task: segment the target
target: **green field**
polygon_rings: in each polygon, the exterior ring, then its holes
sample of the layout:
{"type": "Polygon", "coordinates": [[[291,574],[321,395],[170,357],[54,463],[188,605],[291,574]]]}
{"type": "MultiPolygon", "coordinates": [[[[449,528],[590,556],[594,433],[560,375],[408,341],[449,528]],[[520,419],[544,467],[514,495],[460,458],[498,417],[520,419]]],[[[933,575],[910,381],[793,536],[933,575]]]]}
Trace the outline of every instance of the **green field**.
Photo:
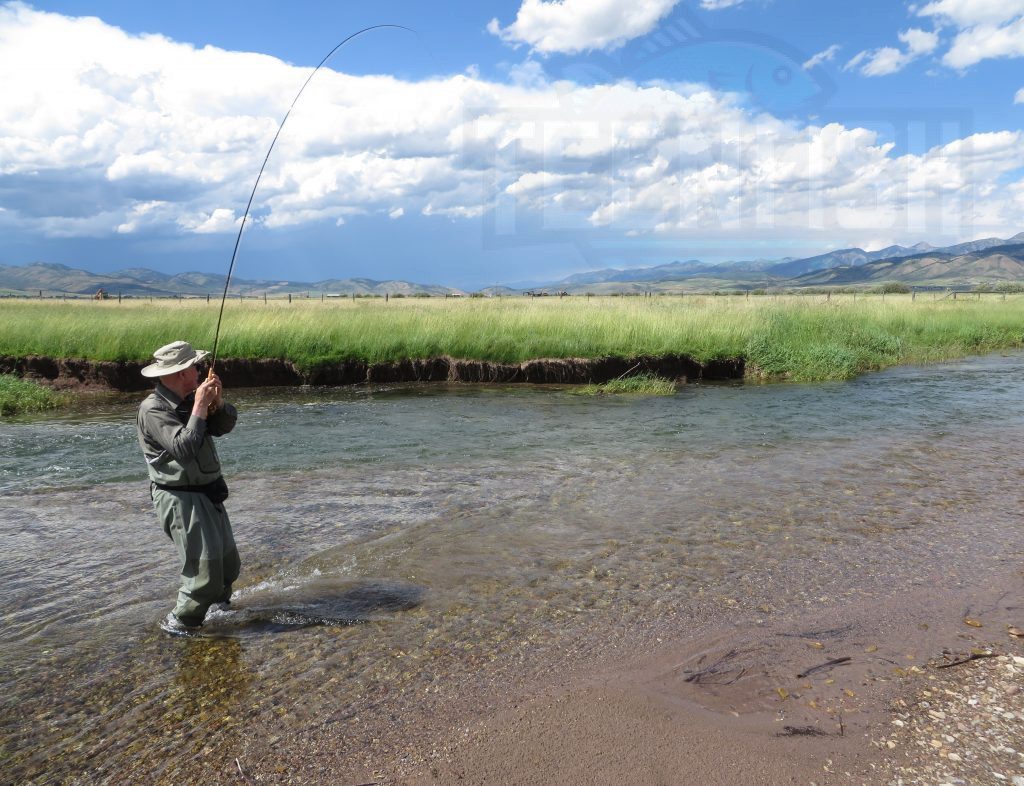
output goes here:
{"type": "MultiPolygon", "coordinates": [[[[701,361],[743,357],[751,374],[764,378],[806,381],[849,378],[863,372],[897,364],[929,362],[1024,345],[1024,295],[961,296],[956,300],[926,294],[912,300],[910,295],[838,295],[742,296],[510,298],[353,300],[229,301],[223,318],[220,357],[285,358],[305,369],[324,362],[356,359],[372,362],[438,356],[504,362],[549,358],[686,354],[701,361]]],[[[32,355],[99,360],[146,360],[155,347],[181,337],[202,348],[211,348],[219,304],[204,301],[48,301],[0,300],[0,355],[32,355]]]]}

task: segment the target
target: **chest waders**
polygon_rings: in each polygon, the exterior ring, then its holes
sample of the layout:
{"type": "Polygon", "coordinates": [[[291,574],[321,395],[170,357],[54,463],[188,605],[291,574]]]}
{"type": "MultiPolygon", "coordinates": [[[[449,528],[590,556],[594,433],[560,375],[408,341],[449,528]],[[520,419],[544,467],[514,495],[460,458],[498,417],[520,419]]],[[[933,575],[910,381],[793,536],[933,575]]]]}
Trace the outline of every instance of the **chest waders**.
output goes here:
{"type": "Polygon", "coordinates": [[[183,625],[200,626],[211,604],[230,600],[232,585],[239,575],[240,561],[227,512],[222,503],[215,503],[204,493],[199,491],[173,490],[173,486],[193,488],[206,485],[221,477],[220,464],[212,438],[208,434],[195,458],[182,465],[171,458],[157,465],[149,464],[152,497],[158,518],[177,550],[180,578],[180,586],[174,614],[183,625]]]}

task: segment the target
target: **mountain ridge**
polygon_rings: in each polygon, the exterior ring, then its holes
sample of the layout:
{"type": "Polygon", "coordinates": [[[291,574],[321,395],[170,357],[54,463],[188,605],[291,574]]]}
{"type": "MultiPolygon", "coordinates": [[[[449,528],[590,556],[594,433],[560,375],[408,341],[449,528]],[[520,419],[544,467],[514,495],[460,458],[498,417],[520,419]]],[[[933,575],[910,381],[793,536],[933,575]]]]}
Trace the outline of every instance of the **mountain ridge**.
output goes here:
{"type": "MultiPolygon", "coordinates": [[[[1024,231],[1008,239],[986,238],[939,248],[923,241],[912,246],[891,246],[871,252],[858,248],[844,248],[799,259],[747,260],[725,263],[710,263],[692,259],[643,268],[622,269],[610,268],[573,274],[557,281],[531,286],[530,291],[564,291],[577,294],[627,294],[654,291],[672,292],[783,287],[861,286],[889,282],[935,286],[971,286],[998,281],[1024,282],[1024,231]]],[[[110,296],[147,297],[206,297],[223,293],[224,275],[194,271],[171,274],[133,266],[109,273],[97,274],[60,263],[39,261],[24,266],[0,265],[0,291],[24,295],[42,293],[92,296],[102,287],[110,296]]],[[[250,297],[296,295],[463,296],[468,291],[444,285],[353,277],[307,282],[276,279],[232,279],[229,295],[250,297]]],[[[481,291],[481,295],[516,294],[528,289],[493,285],[481,291]]]]}

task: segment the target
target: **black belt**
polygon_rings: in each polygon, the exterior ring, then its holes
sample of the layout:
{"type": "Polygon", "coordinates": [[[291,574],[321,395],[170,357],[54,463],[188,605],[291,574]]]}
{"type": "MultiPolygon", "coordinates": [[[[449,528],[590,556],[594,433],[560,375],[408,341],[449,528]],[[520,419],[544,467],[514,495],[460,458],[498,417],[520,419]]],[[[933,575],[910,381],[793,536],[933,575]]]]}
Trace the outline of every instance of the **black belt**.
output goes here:
{"type": "Polygon", "coordinates": [[[205,495],[214,503],[220,503],[227,499],[229,494],[227,485],[222,476],[209,483],[201,485],[171,485],[163,484],[152,481],[152,486],[165,491],[180,492],[201,493],[205,495]]]}

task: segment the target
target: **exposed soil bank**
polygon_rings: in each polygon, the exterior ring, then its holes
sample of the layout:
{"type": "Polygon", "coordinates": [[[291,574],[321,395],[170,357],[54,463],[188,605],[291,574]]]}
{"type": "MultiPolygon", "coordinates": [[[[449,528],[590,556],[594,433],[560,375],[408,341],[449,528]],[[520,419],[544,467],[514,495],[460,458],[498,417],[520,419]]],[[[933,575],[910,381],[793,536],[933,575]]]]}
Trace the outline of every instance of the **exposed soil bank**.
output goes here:
{"type": "MultiPolygon", "coordinates": [[[[742,357],[701,363],[685,355],[659,356],[549,359],[538,359],[512,364],[444,357],[373,363],[355,360],[324,364],[303,370],[289,360],[224,358],[217,361],[217,370],[226,387],[273,387],[311,385],[339,386],[366,383],[431,382],[567,384],[603,383],[633,372],[646,372],[662,377],[689,381],[743,379],[746,364],[742,357]]],[[[60,389],[93,388],[127,392],[146,390],[152,383],[139,372],[149,361],[98,361],[31,356],[25,357],[0,356],[0,373],[13,374],[38,381],[60,389]]]]}

